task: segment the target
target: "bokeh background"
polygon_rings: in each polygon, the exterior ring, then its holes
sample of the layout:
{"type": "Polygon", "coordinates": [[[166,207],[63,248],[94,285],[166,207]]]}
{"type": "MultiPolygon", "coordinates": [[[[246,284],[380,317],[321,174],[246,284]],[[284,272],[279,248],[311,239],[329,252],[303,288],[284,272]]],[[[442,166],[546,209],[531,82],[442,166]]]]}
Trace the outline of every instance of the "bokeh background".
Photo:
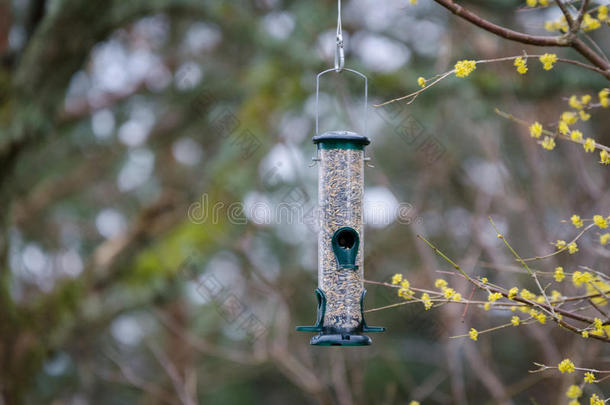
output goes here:
{"type": "MultiPolygon", "coordinates": [[[[535,361],[553,365],[567,356],[602,369],[609,358],[605,345],[576,338],[550,325],[526,326],[480,337],[478,342],[448,337],[506,322],[511,313],[455,305],[426,312],[420,304],[367,313],[368,324],[388,327],[366,348],[310,348],[308,333],[295,333],[294,326],[314,323],[317,255],[315,228],[305,221],[274,217],[273,209],[283,202],[295,202],[306,215],[317,203],[317,167],[309,167],[313,154],[315,74],[333,64],[337,4],[333,1],[111,0],[0,0],[0,299],[0,405],[17,404],[407,404],[414,399],[426,404],[564,404],[564,391],[575,377],[528,373],[535,361]]],[[[608,84],[601,76],[564,64],[546,72],[532,62],[528,75],[518,75],[511,63],[482,65],[466,79],[449,78],[418,97],[414,103],[371,109],[367,120],[372,168],[366,168],[366,214],[365,273],[367,280],[388,281],[393,273],[403,273],[415,287],[432,287],[435,278],[444,277],[467,297],[471,288],[444,272],[451,269],[415,236],[424,234],[472,274],[485,275],[499,284],[532,287],[489,226],[489,215],[524,257],[551,252],[554,239],[568,239],[573,231],[562,221],[577,212],[584,217],[610,210],[609,171],[577,145],[561,143],[551,153],[540,148],[523,128],[494,114],[495,107],[530,121],[553,122],[566,108],[569,94],[594,94],[608,84]]],[[[457,60],[508,56],[541,51],[502,40],[455,18],[430,0],[411,6],[407,0],[355,0],[343,2],[343,22],[348,66],[368,75],[371,105],[417,90],[417,79],[450,70],[457,60]]],[[[321,84],[320,111],[322,128],[362,130],[362,84],[356,76],[330,74],[321,84]]],[[[531,33],[542,33],[545,20],[558,17],[558,9],[526,10],[519,0],[481,0],[462,3],[498,23],[531,33]]],[[[582,239],[579,255],[557,257],[536,264],[541,269],[586,265],[604,272],[610,256],[590,235],[582,239]]],[[[608,111],[597,112],[581,129],[605,145],[610,144],[608,111]]],[[[393,289],[368,284],[367,309],[400,302],[393,289]]],[[[602,49],[610,49],[607,27],[592,34],[602,49]]],[[[578,57],[565,50],[559,56],[578,57]]]]}

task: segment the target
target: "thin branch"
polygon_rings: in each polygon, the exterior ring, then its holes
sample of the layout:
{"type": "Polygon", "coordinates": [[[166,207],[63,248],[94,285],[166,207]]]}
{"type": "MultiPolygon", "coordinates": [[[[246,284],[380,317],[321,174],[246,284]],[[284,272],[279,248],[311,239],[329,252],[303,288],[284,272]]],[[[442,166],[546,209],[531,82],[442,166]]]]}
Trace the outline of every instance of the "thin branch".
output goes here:
{"type": "MultiPolygon", "coordinates": [[[[547,46],[570,47],[574,49],[591,62],[602,70],[605,77],[610,79],[610,64],[578,38],[571,38],[567,36],[539,36],[531,35],[509,29],[495,24],[481,17],[451,0],[434,0],[435,2],[444,7],[456,15],[485,30],[491,33],[506,39],[526,44],[538,46],[547,46]]],[[[560,1],[556,1],[561,8],[563,5],[560,1]]],[[[569,22],[572,16],[566,18],[569,22]]]]}

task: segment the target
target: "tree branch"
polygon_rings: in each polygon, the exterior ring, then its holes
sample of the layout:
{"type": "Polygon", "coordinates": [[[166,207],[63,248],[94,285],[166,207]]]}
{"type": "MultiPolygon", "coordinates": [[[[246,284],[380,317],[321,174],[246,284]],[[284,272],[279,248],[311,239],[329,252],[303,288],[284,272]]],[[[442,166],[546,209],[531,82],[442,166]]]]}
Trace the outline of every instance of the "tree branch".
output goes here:
{"type": "Polygon", "coordinates": [[[610,63],[607,62],[577,37],[570,38],[569,36],[540,36],[530,35],[503,27],[493,23],[481,17],[451,0],[434,0],[435,2],[444,7],[456,15],[485,30],[491,33],[506,39],[529,45],[544,46],[571,47],[603,71],[603,75],[610,80],[610,63]]]}

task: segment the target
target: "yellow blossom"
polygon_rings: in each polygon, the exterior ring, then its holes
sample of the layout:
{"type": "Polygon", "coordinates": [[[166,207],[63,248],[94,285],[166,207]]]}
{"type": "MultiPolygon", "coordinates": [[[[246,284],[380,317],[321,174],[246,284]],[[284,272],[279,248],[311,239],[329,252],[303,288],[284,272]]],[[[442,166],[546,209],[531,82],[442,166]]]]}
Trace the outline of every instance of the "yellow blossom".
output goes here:
{"type": "Polygon", "coordinates": [[[559,301],[563,296],[559,291],[555,290],[552,291],[552,296],[551,298],[553,302],[559,301]]]}
{"type": "Polygon", "coordinates": [[[444,294],[445,298],[449,299],[453,297],[455,294],[455,290],[451,288],[447,288],[444,290],[444,294]]]}
{"type": "Polygon", "coordinates": [[[548,0],[539,0],[540,5],[543,6],[548,6],[549,2],[548,4],[548,0]]]}
{"type": "Polygon", "coordinates": [[[563,121],[567,123],[565,124],[571,125],[577,122],[578,120],[576,113],[569,111],[565,111],[567,112],[563,112],[561,116],[561,121],[563,121]]]}
{"type": "Polygon", "coordinates": [[[606,107],[610,106],[610,89],[605,88],[601,90],[598,94],[599,100],[602,107],[606,107]]]}
{"type": "Polygon", "coordinates": [[[522,289],[520,293],[521,297],[527,300],[531,300],[535,299],[536,296],[528,290],[524,288],[525,289],[522,289]]]}
{"type": "Polygon", "coordinates": [[[583,135],[581,131],[577,130],[573,130],[570,135],[570,138],[575,141],[580,142],[583,140],[583,135]]]}
{"type": "Polygon", "coordinates": [[[587,137],[583,146],[586,152],[592,152],[596,149],[595,148],[596,143],[594,139],[589,137],[588,139],[587,137]]]}
{"type": "Polygon", "coordinates": [[[413,298],[413,291],[408,288],[401,287],[398,291],[398,296],[404,298],[404,299],[408,299],[413,298]]]}
{"type": "Polygon", "coordinates": [[[502,298],[502,294],[497,292],[495,293],[489,293],[488,297],[488,301],[490,302],[494,302],[501,298],[502,298]]]}
{"type": "Polygon", "coordinates": [[[597,394],[592,394],[590,398],[590,405],[605,405],[605,401],[601,399],[600,398],[597,394]]]}
{"type": "Polygon", "coordinates": [[[535,138],[540,138],[541,134],[542,136],[543,129],[542,125],[538,122],[537,121],[529,127],[530,133],[531,136],[535,138]]]}
{"type": "Polygon", "coordinates": [[[547,31],[553,32],[559,30],[560,26],[559,22],[551,21],[550,20],[545,22],[544,27],[547,31]]]}
{"type": "Polygon", "coordinates": [[[584,16],[581,26],[584,31],[590,31],[598,29],[602,26],[601,25],[600,21],[590,15],[590,14],[586,13],[584,16]]]}
{"type": "Polygon", "coordinates": [[[600,243],[601,245],[605,245],[609,243],[607,242],[610,242],[610,233],[606,233],[601,235],[600,236],[600,243]]]}
{"type": "Polygon", "coordinates": [[[432,306],[432,302],[428,293],[423,293],[421,297],[421,299],[424,305],[425,309],[425,310],[429,310],[432,306]]]}
{"type": "Polygon", "coordinates": [[[456,293],[452,296],[452,300],[455,301],[461,301],[462,299],[462,297],[460,293],[456,293]]]}
{"type": "Polygon", "coordinates": [[[546,70],[550,70],[553,68],[553,64],[557,62],[557,58],[556,54],[552,54],[546,53],[539,58],[539,59],[542,64],[543,64],[543,68],[546,70]]]}
{"type": "Polygon", "coordinates": [[[557,282],[561,282],[565,278],[565,274],[563,268],[564,267],[557,267],[555,268],[554,277],[557,282]]]}
{"type": "Polygon", "coordinates": [[[511,306],[510,309],[513,313],[514,312],[517,310],[517,307],[515,306],[511,306]]]}
{"type": "Polygon", "coordinates": [[[571,373],[575,371],[575,366],[573,362],[568,358],[567,358],[563,360],[558,364],[558,368],[561,373],[571,373]]]}
{"type": "Polygon", "coordinates": [[[596,377],[595,377],[594,373],[590,372],[585,372],[584,377],[584,381],[587,383],[593,383],[596,381],[596,377]]]}
{"type": "Polygon", "coordinates": [[[591,100],[591,95],[586,94],[581,97],[581,103],[585,105],[589,104],[591,100]]]}
{"type": "Polygon", "coordinates": [[[467,77],[470,73],[476,69],[476,61],[472,60],[461,60],[463,61],[458,61],[455,65],[455,72],[456,76],[462,78],[467,77]]]}
{"type": "Polygon", "coordinates": [[[440,289],[444,289],[448,284],[446,280],[442,279],[436,279],[435,282],[435,287],[440,289]]]}
{"type": "Polygon", "coordinates": [[[537,0],[526,0],[526,3],[528,7],[536,7],[537,3],[537,0]]]}
{"type": "Polygon", "coordinates": [[[481,282],[484,284],[485,284],[489,281],[488,280],[486,277],[482,277],[484,278],[481,278],[481,282]]]}
{"type": "Polygon", "coordinates": [[[538,313],[536,316],[536,318],[541,324],[545,324],[546,322],[546,315],[542,313],[538,313]]]}
{"type": "Polygon", "coordinates": [[[564,121],[560,121],[559,124],[558,129],[561,134],[566,135],[570,132],[570,130],[568,124],[564,121]]]}
{"type": "Polygon", "coordinates": [[[508,297],[509,299],[513,299],[518,293],[519,291],[517,287],[512,287],[508,292],[508,297]]]}
{"type": "Polygon", "coordinates": [[[582,394],[582,390],[576,385],[571,385],[566,393],[566,396],[569,398],[574,399],[579,398],[582,394]]]}
{"type": "Polygon", "coordinates": [[[609,153],[605,150],[601,150],[600,153],[600,163],[604,164],[605,165],[609,165],[610,163],[610,153],[609,153]]]}
{"type": "Polygon", "coordinates": [[[598,226],[600,229],[604,229],[608,227],[608,225],[607,221],[603,216],[599,215],[595,215],[593,218],[593,221],[597,227],[598,226]]]}
{"type": "Polygon", "coordinates": [[[605,5],[599,6],[597,18],[601,21],[606,21],[608,18],[608,7],[605,5]]]}
{"type": "Polygon", "coordinates": [[[571,220],[572,224],[577,228],[579,228],[583,226],[583,222],[580,216],[575,214],[573,216],[572,214],[571,220]]]}
{"type": "Polygon", "coordinates": [[[589,336],[589,332],[585,330],[581,332],[581,336],[584,338],[588,338],[589,336]]]}
{"type": "Polygon", "coordinates": [[[416,5],[417,4],[417,0],[410,0],[410,4],[412,5],[416,5]]]}
{"type": "Polygon", "coordinates": [[[489,310],[491,306],[489,302],[486,302],[483,307],[485,311],[488,311],[489,310]]]}
{"type": "Polygon", "coordinates": [[[471,340],[477,341],[478,337],[478,331],[476,329],[472,328],[471,328],[469,332],[469,336],[471,340]]]}
{"type": "Polygon", "coordinates": [[[603,323],[600,318],[595,317],[594,320],[593,325],[595,329],[596,332],[600,332],[603,333],[603,323]]]}
{"type": "Polygon", "coordinates": [[[403,278],[402,274],[401,274],[398,273],[393,275],[391,282],[393,285],[397,285],[397,284],[401,283],[401,282],[403,278]]]}
{"type": "MultiPolygon", "coordinates": [[[[420,402],[416,401],[412,401],[408,404],[411,405],[420,405],[420,402]]],[[[414,0],[416,1],[418,0],[414,0]]]]}
{"type": "Polygon", "coordinates": [[[573,254],[579,251],[579,250],[578,246],[576,242],[573,242],[568,245],[568,250],[569,254],[573,254]]]}
{"type": "Polygon", "coordinates": [[[557,240],[555,244],[556,248],[559,250],[564,249],[567,245],[567,243],[563,240],[557,240]]]}
{"type": "Polygon", "coordinates": [[[591,115],[585,111],[584,110],[580,110],[579,113],[579,115],[582,121],[588,121],[590,119],[591,115]]]}
{"type": "Polygon", "coordinates": [[[519,326],[520,322],[520,318],[517,316],[512,316],[511,320],[511,324],[514,326],[519,326]]]}
{"type": "Polygon", "coordinates": [[[552,150],[555,148],[556,144],[554,138],[547,136],[545,136],[545,137],[541,144],[542,147],[547,150],[552,150]]]}
{"type": "Polygon", "coordinates": [[[517,69],[518,73],[523,74],[525,74],[528,70],[526,63],[526,59],[525,61],[522,57],[517,57],[514,62],[514,66],[518,68],[517,69]]]}
{"type": "Polygon", "coordinates": [[[423,88],[424,87],[426,87],[426,79],[423,77],[419,77],[417,80],[419,86],[423,88]]]}
{"type": "Polygon", "coordinates": [[[572,108],[577,109],[579,110],[583,108],[583,106],[576,95],[572,95],[569,99],[569,104],[572,108]]]}

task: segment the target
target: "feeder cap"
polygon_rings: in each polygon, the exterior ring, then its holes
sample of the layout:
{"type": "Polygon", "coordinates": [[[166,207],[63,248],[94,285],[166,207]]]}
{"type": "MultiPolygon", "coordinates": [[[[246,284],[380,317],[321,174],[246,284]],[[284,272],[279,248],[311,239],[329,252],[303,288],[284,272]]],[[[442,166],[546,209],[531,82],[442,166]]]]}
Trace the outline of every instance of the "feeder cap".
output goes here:
{"type": "Polygon", "coordinates": [[[320,144],[339,145],[353,145],[361,148],[367,145],[371,142],[369,138],[350,131],[330,131],[319,135],[315,135],[312,140],[314,144],[320,144]]]}

